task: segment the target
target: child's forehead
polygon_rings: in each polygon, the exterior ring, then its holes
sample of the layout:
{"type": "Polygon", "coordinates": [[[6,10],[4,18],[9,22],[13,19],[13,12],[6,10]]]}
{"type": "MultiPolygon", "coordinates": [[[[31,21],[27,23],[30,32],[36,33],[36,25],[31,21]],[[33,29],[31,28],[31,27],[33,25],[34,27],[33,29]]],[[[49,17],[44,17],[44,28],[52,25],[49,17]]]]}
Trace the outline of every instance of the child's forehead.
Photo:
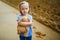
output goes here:
{"type": "Polygon", "coordinates": [[[21,7],[24,8],[29,8],[29,6],[25,4],[22,4],[21,7]]]}
{"type": "Polygon", "coordinates": [[[24,5],[23,4],[27,6],[29,6],[29,3],[25,1],[24,1],[20,3],[20,5],[24,5]]]}

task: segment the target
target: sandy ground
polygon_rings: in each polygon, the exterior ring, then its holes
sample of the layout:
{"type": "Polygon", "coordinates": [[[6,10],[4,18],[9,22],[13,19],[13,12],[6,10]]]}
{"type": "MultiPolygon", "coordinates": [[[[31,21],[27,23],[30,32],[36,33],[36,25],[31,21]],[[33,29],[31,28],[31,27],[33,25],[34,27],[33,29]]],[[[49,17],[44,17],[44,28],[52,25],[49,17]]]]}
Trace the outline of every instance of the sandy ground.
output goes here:
{"type": "MultiPolygon", "coordinates": [[[[17,25],[17,21],[16,23],[17,17],[18,12],[19,14],[18,10],[17,10],[14,8],[0,1],[0,40],[19,40],[19,36],[17,34],[17,30],[16,32],[17,26],[16,28],[17,25]]],[[[32,40],[60,40],[60,34],[47,27],[40,23],[34,20],[33,21],[33,27],[37,27],[34,29],[33,30],[33,36],[32,40]],[[41,38],[36,37],[36,36],[35,32],[37,31],[41,32],[45,34],[46,34],[46,36],[41,38]]]]}

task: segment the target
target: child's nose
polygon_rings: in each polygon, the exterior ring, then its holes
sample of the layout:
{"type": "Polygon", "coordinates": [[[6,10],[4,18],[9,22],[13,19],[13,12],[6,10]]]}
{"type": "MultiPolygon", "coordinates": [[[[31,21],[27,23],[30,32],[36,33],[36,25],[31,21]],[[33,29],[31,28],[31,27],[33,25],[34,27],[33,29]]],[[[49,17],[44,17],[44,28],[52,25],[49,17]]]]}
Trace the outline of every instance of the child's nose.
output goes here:
{"type": "Polygon", "coordinates": [[[24,14],[26,11],[27,10],[24,10],[24,14]]]}
{"type": "Polygon", "coordinates": [[[23,11],[26,12],[26,9],[23,11]]]}

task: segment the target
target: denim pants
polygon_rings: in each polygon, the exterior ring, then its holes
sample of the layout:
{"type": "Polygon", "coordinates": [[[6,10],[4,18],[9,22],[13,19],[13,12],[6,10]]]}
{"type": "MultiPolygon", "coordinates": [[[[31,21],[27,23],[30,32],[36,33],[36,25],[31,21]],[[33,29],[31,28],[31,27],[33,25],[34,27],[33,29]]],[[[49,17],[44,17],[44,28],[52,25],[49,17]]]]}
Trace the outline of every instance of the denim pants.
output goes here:
{"type": "Polygon", "coordinates": [[[32,36],[27,37],[21,36],[19,36],[20,40],[32,40],[32,36]]]}

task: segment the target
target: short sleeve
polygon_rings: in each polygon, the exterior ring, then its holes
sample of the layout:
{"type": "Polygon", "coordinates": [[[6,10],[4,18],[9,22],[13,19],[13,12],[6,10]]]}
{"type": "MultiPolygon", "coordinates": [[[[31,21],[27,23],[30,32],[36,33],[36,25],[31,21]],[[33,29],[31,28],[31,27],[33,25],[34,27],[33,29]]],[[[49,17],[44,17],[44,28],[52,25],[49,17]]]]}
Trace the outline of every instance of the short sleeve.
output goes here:
{"type": "Polygon", "coordinates": [[[30,18],[30,22],[33,22],[33,19],[31,15],[30,18]]]}
{"type": "Polygon", "coordinates": [[[18,15],[17,19],[17,23],[20,18],[20,15],[18,15]]]}

